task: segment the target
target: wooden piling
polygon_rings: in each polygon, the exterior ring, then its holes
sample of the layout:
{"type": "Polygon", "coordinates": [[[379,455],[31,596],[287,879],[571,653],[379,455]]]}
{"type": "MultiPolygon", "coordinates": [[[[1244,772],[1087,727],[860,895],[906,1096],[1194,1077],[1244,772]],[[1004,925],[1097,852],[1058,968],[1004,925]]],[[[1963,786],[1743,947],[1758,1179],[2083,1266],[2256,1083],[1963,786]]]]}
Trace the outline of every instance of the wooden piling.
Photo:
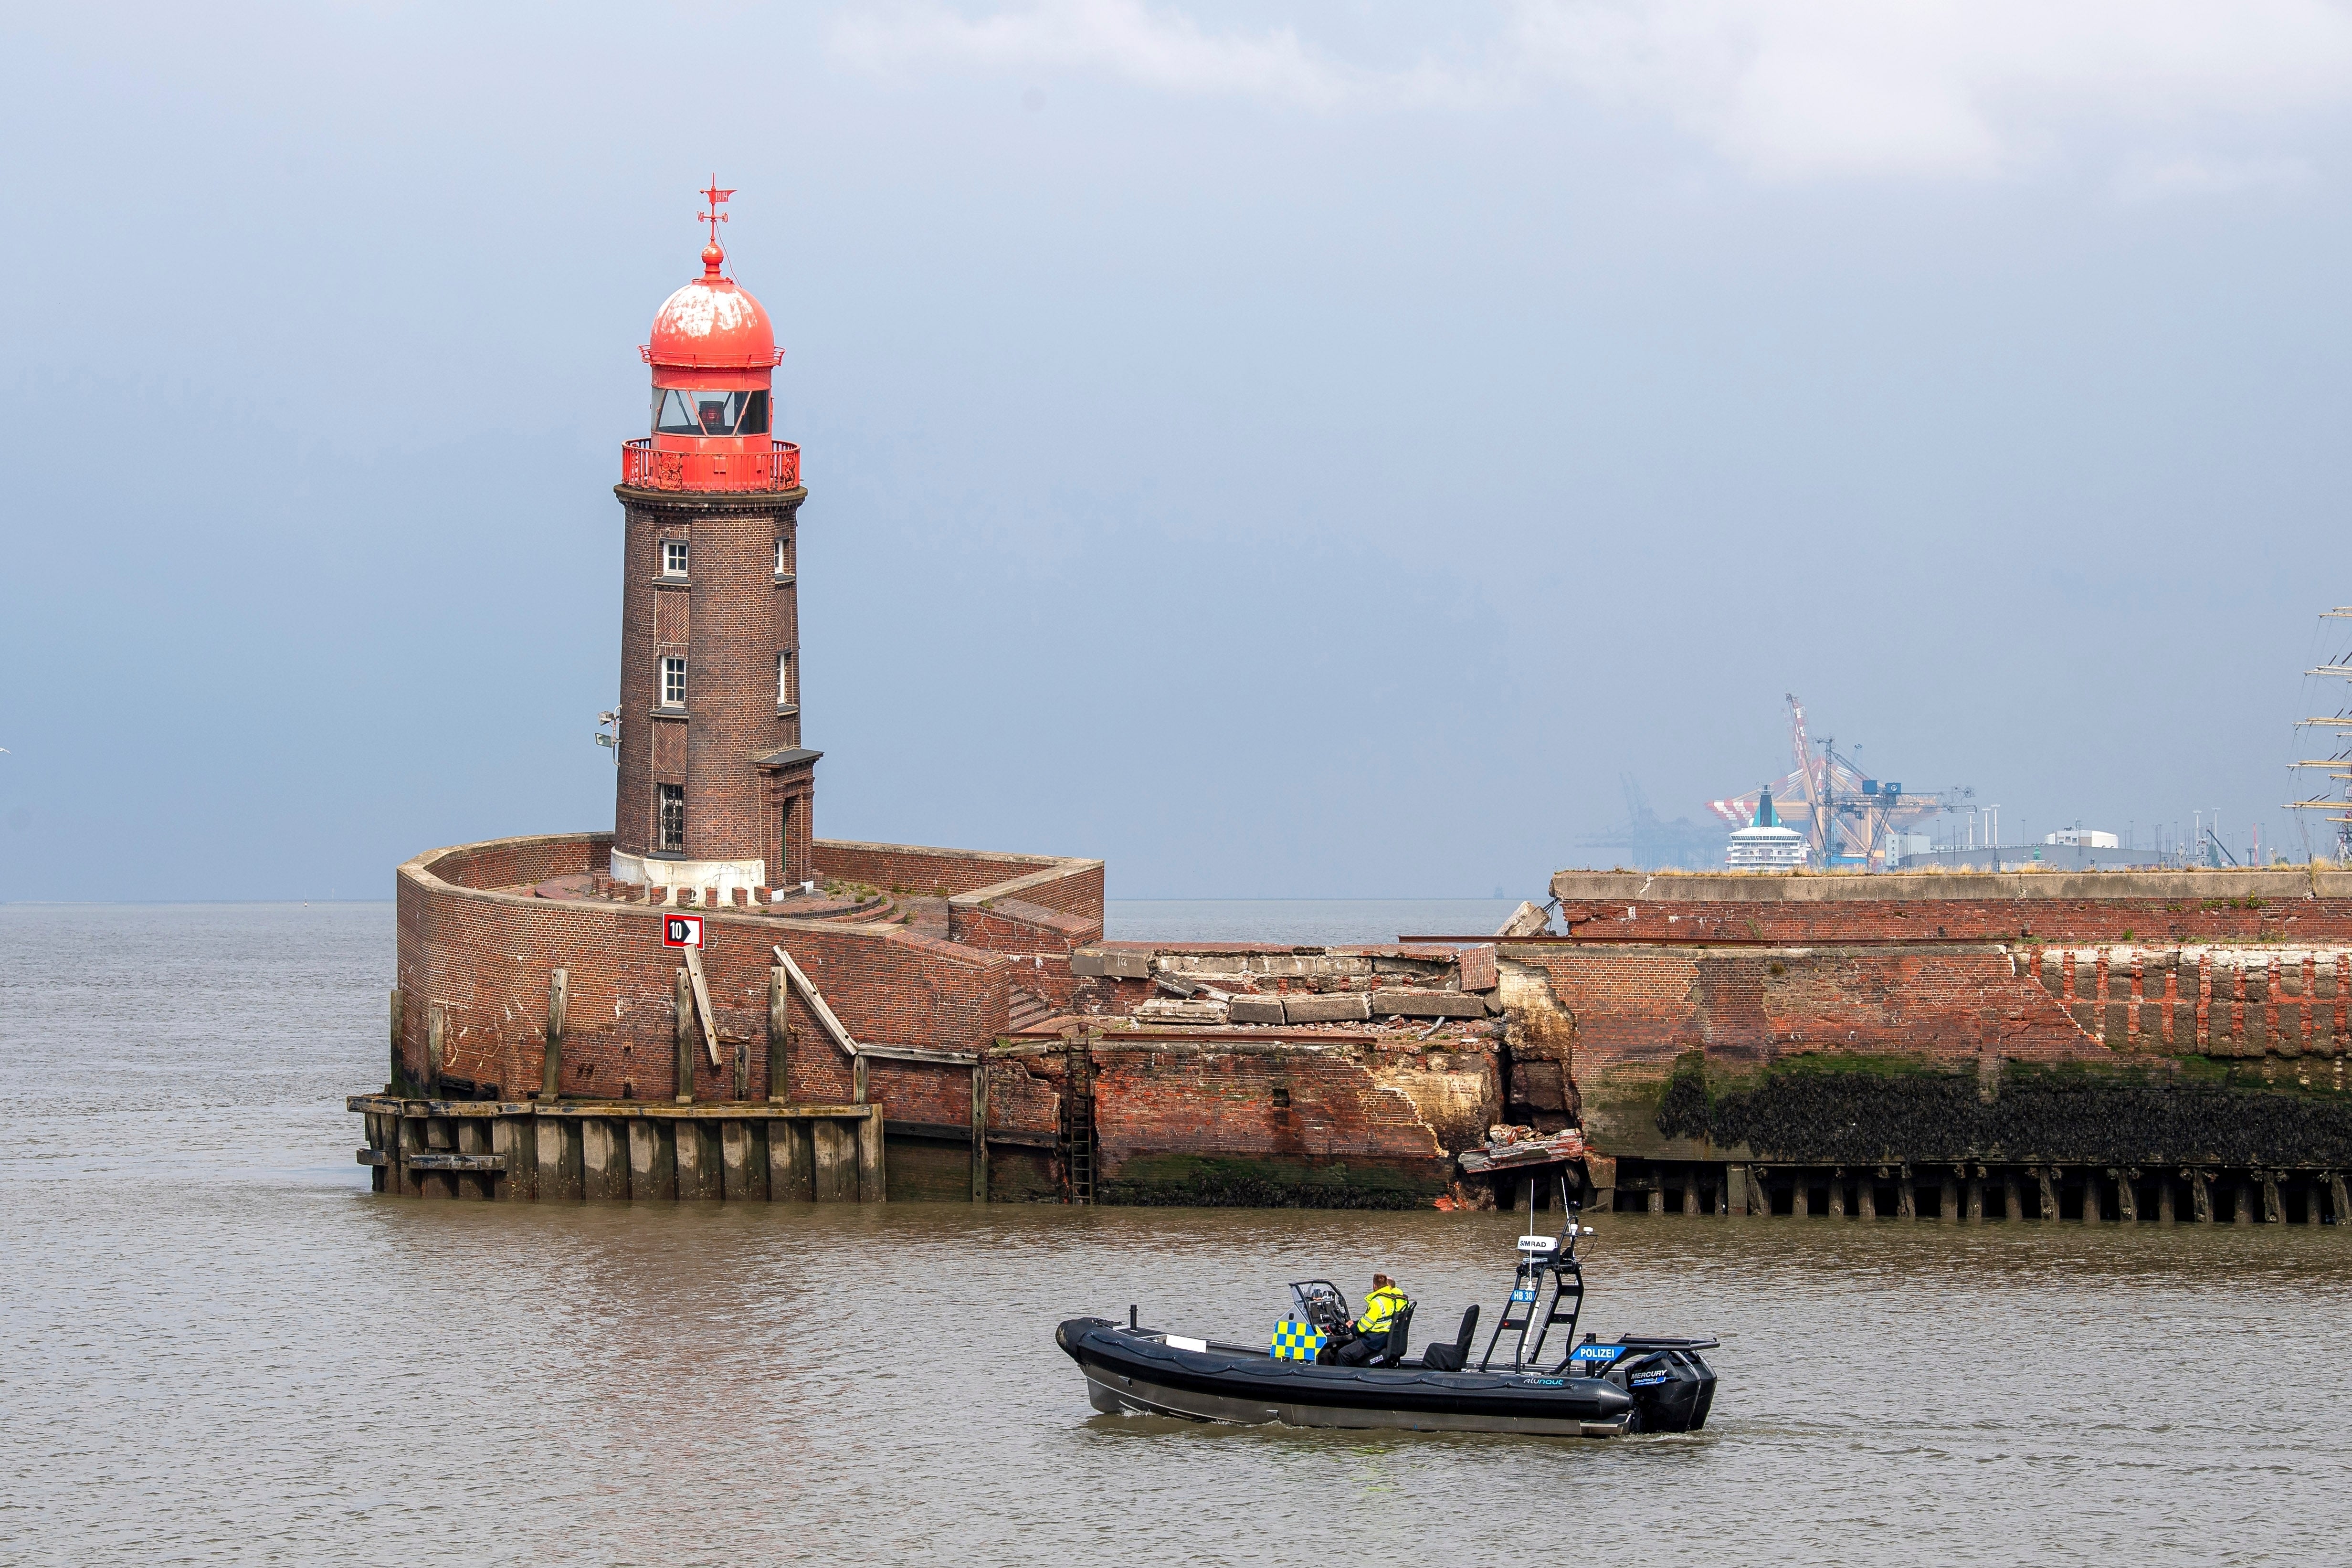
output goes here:
{"type": "Polygon", "coordinates": [[[718,1141],[709,1124],[698,1118],[679,1118],[674,1123],[677,1197],[679,1201],[707,1201],[721,1199],[724,1194],[718,1141]]]}
{"type": "Polygon", "coordinates": [[[861,1053],[855,1057],[853,1063],[853,1086],[854,1103],[861,1105],[869,1103],[868,1062],[866,1058],[861,1053]]]}
{"type": "Polygon", "coordinates": [[[856,1200],[856,1137],[849,1126],[839,1119],[826,1118],[811,1123],[813,1196],[817,1202],[849,1202],[856,1200]]]}
{"type": "Polygon", "coordinates": [[[541,1099],[553,1102],[560,1097],[562,1046],[566,1024],[568,972],[560,967],[551,974],[541,1079],[541,1099]]]}
{"type": "MultiPolygon", "coordinates": [[[[449,1117],[428,1114],[424,1121],[424,1153],[457,1153],[449,1117]]],[[[451,1172],[428,1168],[420,1172],[419,1178],[423,1197],[429,1199],[451,1199],[457,1196],[455,1177],[451,1172]]]]}
{"type": "Polygon", "coordinates": [[[2135,1177],[2137,1172],[2127,1168],[2116,1168],[2108,1173],[2116,1182],[2117,1197],[2117,1218],[2120,1223],[2128,1224],[2137,1223],[2138,1217],[2135,1177]]]}
{"type": "Polygon", "coordinates": [[[1655,1215],[1663,1215],[1665,1211],[1664,1188],[1662,1179],[1653,1173],[1652,1183],[1647,1191],[1647,1212],[1655,1215]]]}
{"type": "Polygon", "coordinates": [[[693,1103],[695,1009],[689,974],[683,966],[675,970],[674,991],[674,1095],[677,1104],[693,1103]]]}
{"type": "Polygon", "coordinates": [[[389,1071],[386,1088],[386,1093],[399,1093],[404,1072],[401,1053],[404,1010],[404,993],[400,988],[393,988],[389,993],[389,1071]]]}
{"type": "Polygon", "coordinates": [[[811,1124],[806,1121],[777,1121],[770,1125],[768,1141],[770,1197],[774,1201],[813,1202],[814,1195],[813,1173],[811,1124]]]}
{"type": "MultiPolygon", "coordinates": [[[[368,1155],[396,1159],[396,1154],[391,1152],[391,1130],[386,1126],[387,1117],[371,1112],[363,1116],[368,1155]]],[[[372,1163],[370,1168],[371,1191],[382,1194],[395,1186],[394,1179],[389,1176],[387,1163],[372,1163]]]]}
{"type": "Polygon", "coordinates": [[[766,1150],[767,1134],[763,1124],[756,1121],[730,1119],[719,1125],[723,1197],[730,1202],[767,1200],[769,1162],[766,1150]]]}
{"type": "Polygon", "coordinates": [[[1901,1169],[1897,1183],[1897,1218],[1906,1221],[1916,1221],[1917,1218],[1916,1178],[1907,1166],[1901,1169]]]}
{"type": "Polygon", "coordinates": [[[582,1144],[579,1120],[567,1116],[542,1116],[537,1119],[539,1153],[539,1198],[541,1203],[572,1201],[585,1196],[585,1183],[582,1171],[582,1144]]]}
{"type": "Polygon", "coordinates": [[[1856,1179],[1856,1211],[1858,1218],[1864,1220],[1874,1220],[1877,1218],[1875,1186],[1882,1171],[1865,1170],[1858,1173],[1856,1179]]]}
{"type": "Polygon", "coordinates": [[[970,1160],[971,1201],[982,1204],[988,1201],[988,1158],[986,1140],[989,1091],[985,1055],[972,1066],[971,1086],[971,1139],[970,1160]]]}
{"type": "Polygon", "coordinates": [[[411,1167],[405,1156],[425,1151],[425,1123],[421,1103],[410,1103],[416,1105],[413,1114],[405,1105],[398,1120],[396,1154],[399,1194],[404,1197],[423,1197],[423,1187],[419,1174],[411,1167]]]}
{"type": "MultiPolygon", "coordinates": [[[[675,1107],[662,1101],[443,1102],[371,1095],[352,1096],[346,1108],[363,1117],[369,1144],[360,1161],[384,1176],[384,1189],[410,1196],[512,1200],[577,1199],[883,1202],[887,1195],[883,1106],[732,1104],[675,1107]]],[[[982,1079],[976,1126],[985,1137],[989,1087],[982,1079]]]]}
{"type": "Polygon", "coordinates": [[[1748,1167],[1743,1164],[1728,1164],[1724,1168],[1725,1209],[1727,1216],[1743,1217],[1748,1213],[1748,1167]]]}
{"type": "Polygon", "coordinates": [[[2057,1221],[2062,1216],[2062,1209],[2053,1170],[2050,1167],[2036,1166],[2032,1173],[2037,1178],[2038,1218],[2046,1221],[2057,1221]]]}
{"type": "Polygon", "coordinates": [[[438,1003],[429,1005],[427,1016],[427,1048],[424,1092],[428,1098],[438,1098],[441,1092],[440,1081],[445,1060],[446,1016],[445,1009],[438,1003]]]}
{"type": "Polygon", "coordinates": [[[2023,1216],[2022,1190],[2015,1170],[2005,1170],[2001,1175],[2004,1221],[2013,1223],[2021,1222],[2023,1216]]]}
{"type": "Polygon", "coordinates": [[[790,1051],[789,977],[782,966],[771,966],[769,973],[765,1073],[770,1101],[781,1103],[787,1101],[790,1051]]]}
{"type": "Polygon", "coordinates": [[[2333,1221],[2339,1227],[2352,1222],[2352,1192],[2348,1192],[2346,1177],[2342,1174],[2329,1173],[2326,1177],[2333,1221]]]}
{"type": "Polygon", "coordinates": [[[2177,1201],[2173,1179],[2168,1176],[2158,1178],[2157,1186],[2157,1222],[2161,1226],[2174,1225],[2177,1221],[2177,1201]]]}
{"type": "Polygon", "coordinates": [[[581,1120],[583,1196],[589,1199],[626,1201],[630,1195],[630,1171],[625,1138],[619,1124],[609,1118],[593,1117],[581,1120]]]}
{"type": "Polygon", "coordinates": [[[871,1106],[864,1121],[856,1126],[855,1139],[856,1170],[857,1199],[864,1204],[887,1202],[887,1176],[883,1107],[871,1106]]]}
{"type": "Polygon", "coordinates": [[[2237,1185],[2233,1218],[2233,1223],[2243,1225],[2255,1223],[2255,1191],[2250,1180],[2241,1179],[2237,1185]]]}
{"type": "Polygon", "coordinates": [[[1946,1224],[1957,1224],[1959,1217],[1959,1187],[1956,1176],[1948,1172],[1940,1179],[1938,1222],[1946,1224]]]}
{"type": "Polygon", "coordinates": [[[531,1201],[537,1197],[536,1148],[530,1119],[516,1116],[496,1117],[492,1128],[492,1151],[506,1159],[506,1173],[496,1187],[497,1197],[505,1201],[531,1201]]]}
{"type": "MultiPolygon", "coordinates": [[[[455,1120],[456,1152],[476,1155],[490,1155],[490,1129],[485,1117],[468,1117],[455,1120]]],[[[457,1172],[454,1184],[457,1197],[462,1200],[487,1201],[493,1197],[494,1172],[457,1172]]]]}
{"type": "Polygon", "coordinates": [[[1983,1179],[1980,1172],[1971,1172],[1965,1183],[1964,1217],[1968,1223],[1979,1224],[1984,1220],[1984,1204],[1983,1179]]]}
{"type": "Polygon", "coordinates": [[[2189,1168],[2182,1173],[2190,1185],[2192,1223],[2210,1224],[2215,1220],[2208,1174],[2201,1169],[2189,1168]]]}
{"type": "Polygon", "coordinates": [[[1698,1216],[1702,1211],[1698,1176],[1695,1166],[1685,1166],[1682,1176],[1681,1212],[1686,1216],[1698,1216]]]}
{"type": "Polygon", "coordinates": [[[2284,1223],[2284,1211],[2276,1173],[2265,1172],[2261,1176],[2262,1218],[2264,1223],[2284,1223]]]}
{"type": "Polygon", "coordinates": [[[674,1128],[669,1124],[641,1118],[629,1121],[626,1133],[631,1200],[637,1202],[674,1202],[677,1197],[674,1128]]]}
{"type": "Polygon", "coordinates": [[[1832,1170],[1828,1179],[1826,1209],[1830,1218],[1843,1219],[1845,1216],[1846,1210],[1844,1173],[1842,1168],[1832,1170]]]}

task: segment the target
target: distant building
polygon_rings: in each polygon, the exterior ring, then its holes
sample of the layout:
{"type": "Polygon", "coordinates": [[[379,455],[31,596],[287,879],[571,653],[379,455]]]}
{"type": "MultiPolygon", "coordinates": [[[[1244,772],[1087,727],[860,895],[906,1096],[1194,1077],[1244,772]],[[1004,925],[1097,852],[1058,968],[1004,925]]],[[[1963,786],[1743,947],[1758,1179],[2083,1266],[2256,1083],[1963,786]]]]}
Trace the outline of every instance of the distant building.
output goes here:
{"type": "Polygon", "coordinates": [[[1759,791],[1759,803],[1750,825],[1731,833],[1726,855],[1727,867],[1733,870],[1781,871],[1804,868],[1809,862],[1809,849],[1804,835],[1780,823],[1769,785],[1759,791]]]}
{"type": "Polygon", "coordinates": [[[1925,860],[1934,854],[1935,845],[1931,835],[1925,833],[1910,833],[1897,832],[1888,836],[1885,864],[1889,870],[1908,863],[1915,856],[1925,860]]]}
{"type": "Polygon", "coordinates": [[[2119,837],[2114,833],[2070,827],[2045,836],[2044,844],[2072,846],[2094,849],[2116,849],[2121,847],[2119,837]]]}

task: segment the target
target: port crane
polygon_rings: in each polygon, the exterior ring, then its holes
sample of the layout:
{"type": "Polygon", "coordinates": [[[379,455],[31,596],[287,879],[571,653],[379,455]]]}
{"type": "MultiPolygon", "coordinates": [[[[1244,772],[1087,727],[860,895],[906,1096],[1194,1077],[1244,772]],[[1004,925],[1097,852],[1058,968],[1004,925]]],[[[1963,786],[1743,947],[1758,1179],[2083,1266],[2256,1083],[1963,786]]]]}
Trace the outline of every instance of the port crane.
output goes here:
{"type": "MultiPolygon", "coordinates": [[[[2297,759],[2289,763],[2290,769],[2320,769],[2322,779],[2335,785],[2335,789],[2314,791],[2314,798],[2285,802],[2286,810],[2326,811],[2323,821],[2336,824],[2336,855],[2339,862],[2352,862],[2352,739],[2347,739],[2330,757],[2297,759]]],[[[2340,706],[2336,715],[2309,717],[2297,722],[2296,727],[2336,731],[2340,738],[2352,728],[2352,706],[2340,706]]],[[[2352,651],[2305,672],[2307,677],[2352,679],[2352,651]]],[[[2321,612],[2320,620],[2352,619],[2352,606],[2341,606],[2321,612]]]]}
{"type": "MultiPolygon", "coordinates": [[[[1781,822],[1808,831],[1809,863],[1818,867],[1844,866],[1883,870],[1894,834],[1915,823],[1952,809],[1975,792],[1965,786],[1937,793],[1906,792],[1900,783],[1885,782],[1866,775],[1850,758],[1836,751],[1833,737],[1813,742],[1808,736],[1804,705],[1792,692],[1784,697],[1790,716],[1792,771],[1769,785],[1781,822]]],[[[1732,831],[1748,826],[1755,818],[1761,790],[1708,802],[1709,810],[1732,831]]]]}

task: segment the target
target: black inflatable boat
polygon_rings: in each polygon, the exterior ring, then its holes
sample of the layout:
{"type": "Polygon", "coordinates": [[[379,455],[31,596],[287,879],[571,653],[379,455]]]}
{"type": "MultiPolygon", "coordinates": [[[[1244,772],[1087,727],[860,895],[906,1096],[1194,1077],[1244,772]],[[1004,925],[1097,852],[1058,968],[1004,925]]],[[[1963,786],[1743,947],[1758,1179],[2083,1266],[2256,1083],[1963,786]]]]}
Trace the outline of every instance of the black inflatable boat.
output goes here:
{"type": "Polygon", "coordinates": [[[1480,1309],[1470,1306],[1454,1340],[1428,1346],[1415,1364],[1407,1360],[1411,1307],[1399,1314],[1385,1353],[1370,1365],[1345,1365],[1310,1359],[1349,1319],[1345,1297],[1326,1280],[1293,1282],[1293,1313],[1276,1330],[1271,1347],[1224,1343],[1139,1326],[1133,1307],[1126,1324],[1092,1317],[1066,1320],[1056,1330],[1056,1343],[1085,1372],[1090,1404],[1103,1413],[1138,1412],[1248,1424],[1518,1433],[1591,1437],[1699,1429],[1710,1408],[1717,1378],[1700,1352],[1717,1346],[1716,1339],[1629,1335],[1609,1342],[1574,1339],[1583,1295],[1577,1214],[1562,1192],[1569,1222],[1559,1237],[1523,1236],[1510,1296],[1475,1365],[1469,1364],[1480,1309]],[[1546,1364],[1545,1343],[1556,1328],[1558,1360],[1546,1364]],[[1307,1359],[1286,1359],[1293,1345],[1307,1359]]]}

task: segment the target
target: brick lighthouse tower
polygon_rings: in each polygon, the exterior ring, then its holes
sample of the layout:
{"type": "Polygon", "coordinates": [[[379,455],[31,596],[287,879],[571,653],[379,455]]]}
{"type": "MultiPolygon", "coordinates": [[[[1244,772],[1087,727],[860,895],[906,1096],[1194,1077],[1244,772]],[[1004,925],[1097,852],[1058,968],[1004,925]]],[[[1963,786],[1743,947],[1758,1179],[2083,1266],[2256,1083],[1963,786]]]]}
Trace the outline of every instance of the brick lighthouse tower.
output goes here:
{"type": "Polygon", "coordinates": [[[798,446],[771,436],[772,374],[782,357],[764,308],[724,272],[725,255],[716,237],[729,190],[709,186],[702,276],[673,293],[659,309],[641,356],[651,368],[651,433],[625,444],[618,496],[626,515],[614,877],[621,882],[703,889],[785,887],[810,877],[814,752],[801,747],[795,533],[803,487],[798,446]]]}

